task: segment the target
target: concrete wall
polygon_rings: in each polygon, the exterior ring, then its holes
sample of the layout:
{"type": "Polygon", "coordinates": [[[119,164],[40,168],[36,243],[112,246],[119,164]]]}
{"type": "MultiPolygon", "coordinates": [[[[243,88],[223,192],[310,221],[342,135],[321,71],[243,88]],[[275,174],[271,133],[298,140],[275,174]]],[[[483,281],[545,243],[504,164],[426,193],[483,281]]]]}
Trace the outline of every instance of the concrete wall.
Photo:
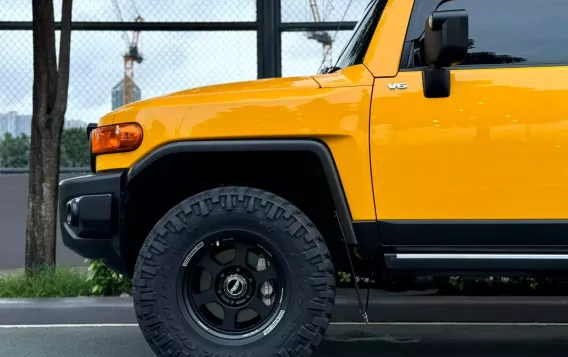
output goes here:
{"type": "MultiPolygon", "coordinates": [[[[24,267],[25,251],[25,241],[27,206],[28,188],[28,174],[20,174],[0,175],[0,269],[14,269],[24,267]]],[[[58,265],[75,266],[85,266],[84,259],[66,248],[62,243],[58,226],[56,258],[58,265]]],[[[62,174],[61,179],[81,175],[79,174],[62,174]]]]}

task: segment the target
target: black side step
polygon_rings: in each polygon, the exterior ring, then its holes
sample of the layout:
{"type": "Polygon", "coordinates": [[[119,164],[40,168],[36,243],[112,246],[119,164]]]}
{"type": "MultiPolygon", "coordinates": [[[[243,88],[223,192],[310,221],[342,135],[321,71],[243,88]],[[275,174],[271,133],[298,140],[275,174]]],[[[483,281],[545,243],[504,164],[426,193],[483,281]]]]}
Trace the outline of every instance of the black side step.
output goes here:
{"type": "Polygon", "coordinates": [[[385,261],[387,269],[398,270],[449,270],[456,271],[460,270],[483,271],[530,271],[553,270],[559,271],[568,270],[568,254],[444,254],[433,253],[427,254],[415,254],[409,253],[399,254],[385,254],[385,261]]]}

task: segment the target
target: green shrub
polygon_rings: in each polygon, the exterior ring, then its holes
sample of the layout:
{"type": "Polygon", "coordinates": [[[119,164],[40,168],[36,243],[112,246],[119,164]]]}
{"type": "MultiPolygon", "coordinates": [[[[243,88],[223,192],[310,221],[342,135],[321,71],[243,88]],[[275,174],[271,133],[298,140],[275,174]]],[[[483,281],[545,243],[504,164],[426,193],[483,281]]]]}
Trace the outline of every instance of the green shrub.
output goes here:
{"type": "Polygon", "coordinates": [[[86,272],[82,272],[75,269],[56,267],[45,267],[37,269],[29,277],[23,274],[17,275],[11,275],[0,278],[0,298],[33,298],[56,297],[86,296],[91,294],[91,285],[88,280],[88,276],[86,272]]]}
{"type": "Polygon", "coordinates": [[[91,292],[93,295],[110,296],[119,295],[123,293],[131,294],[131,281],[122,275],[115,272],[109,268],[100,260],[91,260],[87,259],[86,262],[90,264],[89,267],[90,275],[87,279],[91,286],[91,292]]]}

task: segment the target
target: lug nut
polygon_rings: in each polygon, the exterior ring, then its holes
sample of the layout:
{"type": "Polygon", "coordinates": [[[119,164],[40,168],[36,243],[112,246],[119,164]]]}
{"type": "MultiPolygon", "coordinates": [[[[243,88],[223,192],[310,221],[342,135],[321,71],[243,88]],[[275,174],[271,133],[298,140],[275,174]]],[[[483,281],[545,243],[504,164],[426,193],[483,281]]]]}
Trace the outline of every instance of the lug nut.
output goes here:
{"type": "Polygon", "coordinates": [[[236,271],[239,272],[240,272],[240,268],[236,268],[236,271]]]}
{"type": "Polygon", "coordinates": [[[221,294],[222,292],[222,290],[218,290],[218,294],[221,294]]]}
{"type": "Polygon", "coordinates": [[[224,278],[225,275],[223,273],[219,276],[222,278],[224,278]]]}

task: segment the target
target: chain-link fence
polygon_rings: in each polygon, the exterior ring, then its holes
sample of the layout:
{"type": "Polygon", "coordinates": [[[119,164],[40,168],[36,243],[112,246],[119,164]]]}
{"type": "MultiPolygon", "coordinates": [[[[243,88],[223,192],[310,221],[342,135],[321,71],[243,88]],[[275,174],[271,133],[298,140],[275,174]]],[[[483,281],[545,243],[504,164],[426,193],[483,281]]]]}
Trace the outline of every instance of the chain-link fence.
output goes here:
{"type": "MultiPolygon", "coordinates": [[[[315,31],[326,32],[335,39],[331,52],[332,61],[338,55],[369,0],[110,0],[74,0],[69,97],[66,126],[81,126],[93,121],[113,109],[113,89],[120,89],[124,74],[124,55],[127,50],[127,40],[132,40],[134,29],[141,29],[139,47],[144,61],[134,64],[134,80],[139,92],[139,99],[149,98],[180,90],[204,85],[255,79],[260,77],[306,75],[317,73],[324,55],[322,45],[309,37],[315,31]],[[143,25],[134,21],[139,15],[145,19],[143,25]],[[335,37],[337,28],[343,28],[335,37]]],[[[0,0],[0,81],[0,225],[5,230],[3,246],[8,247],[0,257],[0,269],[23,266],[23,246],[20,239],[25,235],[27,195],[27,165],[29,153],[29,138],[2,139],[7,132],[15,136],[29,132],[32,109],[33,55],[31,26],[32,16],[31,0],[0,0]]],[[[73,162],[73,167],[88,163],[72,157],[84,158],[87,146],[78,140],[87,140],[83,130],[63,132],[62,154],[69,157],[61,163],[73,162]]],[[[60,264],[80,265],[82,260],[62,246],[58,239],[58,260],[60,264]]],[[[61,15],[61,0],[54,0],[55,20],[59,22],[61,15]]],[[[64,173],[74,169],[62,170],[62,178],[80,173],[64,173]]]]}
{"type": "MultiPolygon", "coordinates": [[[[127,50],[127,40],[133,40],[133,31],[110,30],[103,25],[124,22],[135,25],[135,19],[140,15],[144,20],[144,24],[160,26],[162,30],[141,30],[138,46],[144,59],[134,65],[134,78],[142,100],[182,89],[212,84],[256,79],[259,75],[258,30],[257,9],[260,3],[268,3],[275,0],[159,0],[74,0],[73,20],[79,27],[74,29],[72,35],[69,98],[67,120],[77,123],[94,121],[113,108],[111,101],[113,88],[122,86],[124,73],[123,55],[127,50]],[[188,30],[183,27],[193,23],[194,27],[188,30]]],[[[31,26],[32,15],[31,0],[3,0],[0,6],[0,40],[3,45],[0,51],[0,136],[13,130],[7,122],[6,112],[16,112],[21,116],[31,115],[33,71],[32,32],[24,26],[31,26]]],[[[322,22],[330,24],[343,22],[343,28],[352,28],[354,22],[358,20],[369,1],[365,0],[278,0],[281,4],[281,22],[286,24],[322,22]]],[[[281,70],[272,76],[288,76],[314,74],[320,67],[324,54],[323,45],[309,38],[310,32],[288,26],[281,34],[281,57],[274,59],[281,70]]],[[[330,37],[335,38],[330,55],[332,61],[348,39],[351,31],[326,30],[330,37]]],[[[54,0],[56,22],[60,19],[61,0],[54,0]]],[[[281,28],[274,28],[279,34],[281,28]]]]}

